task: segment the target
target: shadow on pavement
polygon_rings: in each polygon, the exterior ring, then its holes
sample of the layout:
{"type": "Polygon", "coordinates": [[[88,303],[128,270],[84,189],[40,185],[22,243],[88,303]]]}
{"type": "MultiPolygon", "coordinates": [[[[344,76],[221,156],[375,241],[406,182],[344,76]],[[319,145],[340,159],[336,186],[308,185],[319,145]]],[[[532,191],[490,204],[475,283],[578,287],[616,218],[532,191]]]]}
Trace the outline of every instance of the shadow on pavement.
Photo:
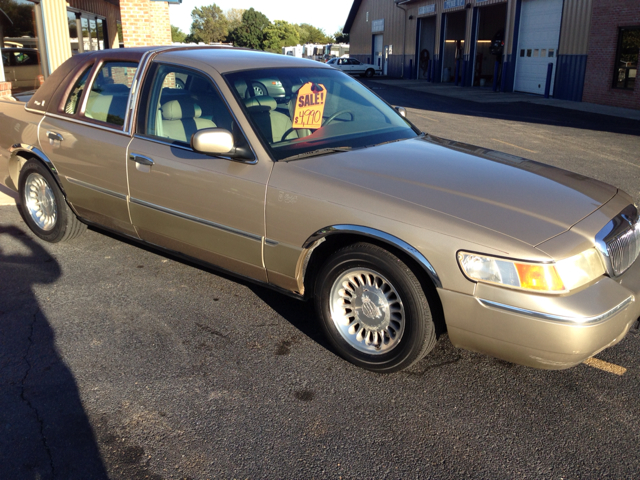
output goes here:
{"type": "Polygon", "coordinates": [[[319,321],[316,317],[313,300],[301,301],[265,287],[256,286],[251,284],[249,287],[255,295],[293,326],[310,339],[329,351],[333,351],[325,336],[319,321]]]}
{"type": "Polygon", "coordinates": [[[123,237],[96,227],[89,228],[98,233],[152,253],[156,255],[160,255],[191,267],[199,269],[246,287],[250,289],[255,295],[298,330],[312,340],[328,350],[332,351],[316,318],[312,301],[301,301],[269,288],[234,275],[233,274],[199,262],[194,259],[182,256],[174,252],[169,252],[138,241],[123,237]]]}
{"type": "Polygon", "coordinates": [[[60,265],[45,250],[22,230],[12,226],[0,226],[0,236],[4,250],[0,249],[0,278],[11,280],[0,288],[0,479],[104,479],[108,478],[91,426],[82,404],[74,377],[56,350],[54,333],[39,305],[33,290],[35,285],[54,283],[61,275],[60,265]]]}

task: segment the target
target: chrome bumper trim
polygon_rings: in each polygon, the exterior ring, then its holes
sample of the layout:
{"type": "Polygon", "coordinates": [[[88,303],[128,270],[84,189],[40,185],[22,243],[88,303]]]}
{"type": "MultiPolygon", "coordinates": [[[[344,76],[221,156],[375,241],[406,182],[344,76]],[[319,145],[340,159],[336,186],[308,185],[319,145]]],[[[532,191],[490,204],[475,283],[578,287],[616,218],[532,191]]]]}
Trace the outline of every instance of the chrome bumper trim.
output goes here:
{"type": "Polygon", "coordinates": [[[480,304],[485,307],[533,317],[549,321],[578,325],[595,325],[606,321],[624,309],[636,299],[632,296],[630,296],[619,304],[608,311],[596,316],[588,317],[577,317],[549,314],[530,310],[518,307],[503,304],[483,299],[477,299],[480,304]]]}

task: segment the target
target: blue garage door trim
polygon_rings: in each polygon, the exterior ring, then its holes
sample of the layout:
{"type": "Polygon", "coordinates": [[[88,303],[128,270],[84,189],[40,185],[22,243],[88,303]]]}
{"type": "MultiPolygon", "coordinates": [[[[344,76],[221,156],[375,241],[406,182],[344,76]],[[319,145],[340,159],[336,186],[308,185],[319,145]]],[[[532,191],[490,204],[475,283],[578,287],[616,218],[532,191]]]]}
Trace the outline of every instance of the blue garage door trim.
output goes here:
{"type": "Polygon", "coordinates": [[[582,101],[587,59],[587,55],[558,55],[556,79],[554,87],[554,98],[573,101],[582,101]]]}

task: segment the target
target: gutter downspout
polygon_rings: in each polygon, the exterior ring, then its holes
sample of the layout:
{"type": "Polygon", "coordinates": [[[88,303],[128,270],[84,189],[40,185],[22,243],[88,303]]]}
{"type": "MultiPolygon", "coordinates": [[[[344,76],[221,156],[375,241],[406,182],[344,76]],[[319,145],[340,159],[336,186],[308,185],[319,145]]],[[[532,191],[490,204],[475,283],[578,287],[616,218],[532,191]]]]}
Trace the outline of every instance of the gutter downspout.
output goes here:
{"type": "Polygon", "coordinates": [[[400,5],[402,5],[409,2],[411,0],[396,0],[395,5],[398,9],[399,8],[404,11],[405,15],[404,16],[403,42],[403,57],[401,74],[401,78],[404,78],[404,74],[406,57],[406,36],[407,14],[406,16],[407,10],[400,5]]]}

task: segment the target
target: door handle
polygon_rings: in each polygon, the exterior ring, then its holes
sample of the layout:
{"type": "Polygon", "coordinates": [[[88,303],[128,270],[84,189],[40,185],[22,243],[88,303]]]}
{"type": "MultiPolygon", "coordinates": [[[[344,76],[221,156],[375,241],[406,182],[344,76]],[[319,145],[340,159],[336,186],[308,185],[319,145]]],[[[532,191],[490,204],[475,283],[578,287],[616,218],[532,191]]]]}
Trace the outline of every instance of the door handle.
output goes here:
{"type": "Polygon", "coordinates": [[[49,139],[55,141],[59,141],[59,142],[63,141],[63,136],[60,134],[56,132],[48,131],[46,134],[49,139]]]}
{"type": "Polygon", "coordinates": [[[154,161],[150,158],[146,157],[142,155],[132,153],[129,157],[130,160],[142,165],[150,166],[154,165],[154,161]]]}

